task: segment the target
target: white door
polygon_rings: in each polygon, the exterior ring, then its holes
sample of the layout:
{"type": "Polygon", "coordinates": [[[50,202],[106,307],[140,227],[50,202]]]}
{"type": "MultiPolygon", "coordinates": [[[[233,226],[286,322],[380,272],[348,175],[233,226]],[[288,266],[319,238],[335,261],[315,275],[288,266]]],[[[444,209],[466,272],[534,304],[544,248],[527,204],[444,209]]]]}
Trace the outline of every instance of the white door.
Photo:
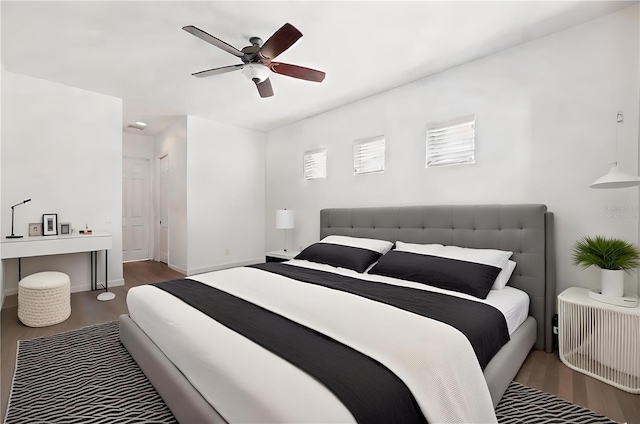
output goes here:
{"type": "Polygon", "coordinates": [[[123,260],[128,261],[149,259],[150,188],[149,159],[125,157],[123,161],[123,210],[122,214],[123,248],[123,260]]]}
{"type": "Polygon", "coordinates": [[[169,198],[168,194],[169,182],[169,159],[168,154],[160,158],[160,228],[160,262],[168,263],[169,247],[168,236],[169,228],[168,205],[169,198]]]}

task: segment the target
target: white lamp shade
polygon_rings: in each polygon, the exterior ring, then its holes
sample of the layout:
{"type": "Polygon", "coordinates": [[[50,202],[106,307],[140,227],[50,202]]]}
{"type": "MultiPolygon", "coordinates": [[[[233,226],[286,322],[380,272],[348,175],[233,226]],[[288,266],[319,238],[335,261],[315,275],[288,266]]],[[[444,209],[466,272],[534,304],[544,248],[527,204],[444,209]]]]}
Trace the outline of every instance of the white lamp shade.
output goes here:
{"type": "Polygon", "coordinates": [[[290,229],[294,228],[294,214],[293,210],[283,209],[285,210],[276,210],[276,229],[290,229]]]}
{"type": "Polygon", "coordinates": [[[613,162],[607,174],[600,178],[590,185],[591,188],[600,188],[604,189],[632,187],[640,184],[640,178],[623,172],[619,170],[617,162],[613,162]]]}

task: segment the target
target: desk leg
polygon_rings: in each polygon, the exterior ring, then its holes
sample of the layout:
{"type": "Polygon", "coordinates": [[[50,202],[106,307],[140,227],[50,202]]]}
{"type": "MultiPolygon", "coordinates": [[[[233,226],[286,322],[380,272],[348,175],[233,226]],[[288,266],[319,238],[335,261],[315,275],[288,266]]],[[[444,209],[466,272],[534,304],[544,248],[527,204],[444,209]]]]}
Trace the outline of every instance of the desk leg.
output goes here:
{"type": "Polygon", "coordinates": [[[18,258],[18,270],[19,282],[21,279],[21,258],[18,258]]]}
{"type": "Polygon", "coordinates": [[[111,292],[108,291],[108,250],[105,249],[105,282],[103,286],[105,290],[106,291],[98,295],[98,300],[105,301],[111,300],[115,298],[115,294],[111,292]]]}
{"type": "Polygon", "coordinates": [[[105,291],[108,292],[108,250],[105,250],[105,291]]]}
{"type": "Polygon", "coordinates": [[[93,278],[94,290],[98,290],[97,284],[98,284],[97,280],[98,276],[98,267],[97,250],[93,252],[94,257],[93,274],[93,278]]]}
{"type": "Polygon", "coordinates": [[[95,253],[94,251],[90,251],[90,272],[91,278],[90,276],[91,286],[91,291],[95,290],[95,284],[96,286],[95,279],[95,259],[94,255],[95,253]]]}

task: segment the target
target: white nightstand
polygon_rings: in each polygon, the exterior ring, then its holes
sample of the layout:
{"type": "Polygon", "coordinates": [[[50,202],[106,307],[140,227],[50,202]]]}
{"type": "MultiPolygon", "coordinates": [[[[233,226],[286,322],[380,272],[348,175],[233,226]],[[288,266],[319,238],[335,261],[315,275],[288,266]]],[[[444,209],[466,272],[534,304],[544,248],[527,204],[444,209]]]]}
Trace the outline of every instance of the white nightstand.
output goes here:
{"type": "Polygon", "coordinates": [[[598,379],[630,393],[640,394],[640,305],[634,308],[621,307],[596,301],[589,297],[588,289],[573,287],[561,293],[558,297],[559,329],[559,357],[568,367],[598,379]]]}
{"type": "Polygon", "coordinates": [[[282,262],[287,261],[292,259],[300,253],[300,251],[290,250],[289,249],[285,251],[283,250],[272,251],[266,253],[266,262],[282,262]]]}

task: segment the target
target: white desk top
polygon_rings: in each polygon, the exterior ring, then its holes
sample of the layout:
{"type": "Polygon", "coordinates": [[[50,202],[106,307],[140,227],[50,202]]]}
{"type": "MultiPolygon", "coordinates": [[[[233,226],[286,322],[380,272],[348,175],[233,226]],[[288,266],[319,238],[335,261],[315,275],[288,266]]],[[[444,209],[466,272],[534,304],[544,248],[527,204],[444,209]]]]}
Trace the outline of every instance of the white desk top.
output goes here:
{"type": "Polygon", "coordinates": [[[25,237],[17,239],[2,239],[1,259],[30,257],[72,253],[112,249],[112,235],[105,232],[94,232],[87,235],[79,234],[51,236],[25,237]]]}

